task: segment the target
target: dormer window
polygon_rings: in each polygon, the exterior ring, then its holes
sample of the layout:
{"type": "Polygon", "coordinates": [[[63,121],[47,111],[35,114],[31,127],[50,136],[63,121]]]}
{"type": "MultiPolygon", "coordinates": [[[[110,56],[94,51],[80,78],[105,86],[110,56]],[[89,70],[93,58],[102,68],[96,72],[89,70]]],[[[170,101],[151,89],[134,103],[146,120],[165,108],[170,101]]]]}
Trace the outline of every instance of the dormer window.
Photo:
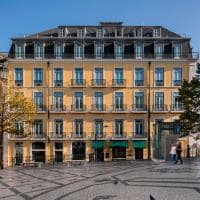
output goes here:
{"type": "Polygon", "coordinates": [[[142,35],[142,29],[141,28],[137,28],[135,31],[135,37],[141,37],[142,35]]]}
{"type": "Polygon", "coordinates": [[[59,31],[59,37],[64,37],[65,35],[65,29],[64,28],[60,28],[59,31]]]}
{"type": "Polygon", "coordinates": [[[96,36],[97,37],[103,37],[104,36],[103,32],[104,33],[103,29],[97,29],[96,36]]]}
{"type": "Polygon", "coordinates": [[[159,28],[155,28],[153,31],[153,37],[161,37],[161,29],[159,28]]]}
{"type": "Polygon", "coordinates": [[[84,37],[84,30],[82,29],[78,29],[77,32],[77,37],[84,37]]]}
{"type": "Polygon", "coordinates": [[[43,44],[35,44],[35,57],[36,59],[40,59],[43,58],[44,54],[44,49],[43,44]]]}

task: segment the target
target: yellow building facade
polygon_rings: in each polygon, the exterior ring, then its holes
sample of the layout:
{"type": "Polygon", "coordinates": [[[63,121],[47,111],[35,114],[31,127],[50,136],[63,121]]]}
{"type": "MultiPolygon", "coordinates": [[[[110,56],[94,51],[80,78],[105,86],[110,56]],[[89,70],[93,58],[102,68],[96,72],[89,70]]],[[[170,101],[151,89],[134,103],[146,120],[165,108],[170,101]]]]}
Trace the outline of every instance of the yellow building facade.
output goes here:
{"type": "MultiPolygon", "coordinates": [[[[153,34],[152,39],[154,47],[154,57],[145,56],[148,48],[142,45],[141,53],[137,45],[138,40],[133,35],[134,52],[133,57],[125,58],[125,43],[119,48],[116,40],[114,44],[113,57],[97,57],[98,47],[94,45],[95,57],[89,58],[85,56],[87,51],[87,35],[83,35],[83,38],[77,35],[79,39],[78,44],[83,43],[83,49],[73,46],[73,59],[64,57],[67,44],[60,41],[69,37],[62,34],[63,27],[51,31],[57,31],[62,33],[59,42],[53,41],[53,57],[47,57],[49,52],[45,40],[41,37],[41,47],[37,47],[38,39],[33,36],[22,40],[13,38],[13,55],[9,59],[9,84],[35,101],[38,106],[38,111],[36,115],[31,134],[27,136],[9,136],[8,147],[8,165],[11,166],[31,161],[48,163],[55,162],[66,162],[70,160],[90,160],[111,161],[115,159],[122,159],[131,160],[152,158],[153,140],[156,121],[172,122],[178,119],[183,107],[176,99],[182,80],[189,79],[190,64],[194,61],[193,57],[183,56],[184,45],[182,45],[180,52],[173,47],[170,57],[164,57],[165,48],[162,36],[158,38],[153,34]],[[33,41],[33,57],[28,56],[31,48],[27,47],[33,41]],[[157,43],[162,43],[162,50],[155,49],[157,43]],[[61,43],[61,55],[58,47],[61,43]]],[[[125,41],[125,27],[118,24],[103,24],[99,27],[106,30],[112,27],[116,35],[116,30],[121,30],[123,35],[118,44],[125,41]]],[[[106,55],[106,36],[104,36],[103,47],[102,55],[106,55]]],[[[155,29],[166,35],[162,28],[151,27],[152,33],[155,34],[155,29]]],[[[89,32],[90,28],[75,27],[80,31],[89,32]]],[[[139,44],[148,36],[140,35],[139,44]]],[[[175,35],[173,41],[181,39],[175,35]]],[[[180,38],[188,43],[188,39],[180,38]]],[[[72,31],[68,26],[68,32],[72,31]]]]}

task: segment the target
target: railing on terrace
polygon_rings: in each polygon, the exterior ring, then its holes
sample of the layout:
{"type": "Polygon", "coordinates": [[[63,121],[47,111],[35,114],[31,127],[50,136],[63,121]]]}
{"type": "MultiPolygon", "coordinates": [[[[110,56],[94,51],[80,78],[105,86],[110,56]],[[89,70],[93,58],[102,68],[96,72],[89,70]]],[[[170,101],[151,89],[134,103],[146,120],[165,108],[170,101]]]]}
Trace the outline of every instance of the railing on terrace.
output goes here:
{"type": "Polygon", "coordinates": [[[197,52],[189,52],[184,53],[184,52],[177,56],[172,53],[168,54],[157,55],[155,54],[138,54],[140,55],[132,54],[125,54],[121,57],[120,58],[114,55],[116,54],[112,53],[114,54],[103,54],[102,57],[97,56],[93,54],[86,54],[79,56],[74,55],[76,54],[71,54],[63,53],[63,54],[58,56],[53,53],[49,54],[50,53],[43,53],[45,54],[41,56],[37,56],[33,53],[34,54],[11,54],[10,53],[9,58],[20,59],[34,59],[38,60],[43,59],[83,59],[125,59],[198,59],[199,57],[199,53],[197,52]]]}

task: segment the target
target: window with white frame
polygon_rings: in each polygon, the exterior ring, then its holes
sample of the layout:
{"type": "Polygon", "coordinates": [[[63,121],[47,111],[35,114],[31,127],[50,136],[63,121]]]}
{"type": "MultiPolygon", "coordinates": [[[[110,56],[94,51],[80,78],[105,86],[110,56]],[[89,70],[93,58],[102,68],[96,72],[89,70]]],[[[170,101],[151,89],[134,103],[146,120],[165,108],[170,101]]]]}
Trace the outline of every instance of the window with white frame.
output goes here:
{"type": "Polygon", "coordinates": [[[95,55],[97,59],[101,59],[103,56],[103,44],[99,43],[95,44],[95,55]]]}
{"type": "Polygon", "coordinates": [[[34,71],[34,85],[37,86],[42,86],[43,84],[43,69],[41,68],[35,68],[34,71]]]}
{"type": "Polygon", "coordinates": [[[56,59],[59,59],[63,57],[63,46],[60,44],[56,44],[55,47],[55,55],[56,59]]]}
{"type": "Polygon", "coordinates": [[[181,86],[182,84],[182,68],[180,67],[175,67],[173,70],[173,85],[176,86],[181,86]]]}
{"type": "Polygon", "coordinates": [[[164,49],[163,48],[163,44],[156,44],[155,47],[155,57],[158,58],[162,58],[163,56],[164,49]]]}
{"type": "Polygon", "coordinates": [[[162,67],[158,67],[156,68],[155,69],[155,85],[158,86],[164,86],[164,68],[162,67]]]}
{"type": "Polygon", "coordinates": [[[181,56],[181,44],[174,44],[173,47],[173,51],[174,57],[175,59],[179,59],[181,56]]]}
{"type": "Polygon", "coordinates": [[[15,85],[18,86],[22,86],[23,84],[23,68],[15,68],[15,85]]]}
{"type": "Polygon", "coordinates": [[[135,134],[138,135],[143,135],[144,133],[144,120],[142,119],[135,119],[135,134]]]}
{"type": "Polygon", "coordinates": [[[56,87],[61,86],[63,86],[63,68],[55,68],[54,71],[54,82],[56,87]]]}
{"type": "Polygon", "coordinates": [[[82,59],[84,55],[84,49],[83,44],[75,44],[75,58],[80,59],[82,59]]]}
{"type": "Polygon", "coordinates": [[[116,59],[122,59],[123,57],[124,48],[123,50],[123,44],[116,44],[115,47],[115,55],[116,59]]]}
{"type": "Polygon", "coordinates": [[[136,44],[135,49],[136,56],[135,54],[136,58],[137,59],[141,59],[143,56],[143,45],[141,44],[136,44]]]}
{"type": "Polygon", "coordinates": [[[40,59],[44,57],[44,49],[43,44],[36,43],[35,46],[35,57],[36,59],[40,59]]]}
{"type": "Polygon", "coordinates": [[[15,49],[15,57],[19,59],[25,58],[24,57],[24,45],[22,44],[16,44],[15,49]]]}

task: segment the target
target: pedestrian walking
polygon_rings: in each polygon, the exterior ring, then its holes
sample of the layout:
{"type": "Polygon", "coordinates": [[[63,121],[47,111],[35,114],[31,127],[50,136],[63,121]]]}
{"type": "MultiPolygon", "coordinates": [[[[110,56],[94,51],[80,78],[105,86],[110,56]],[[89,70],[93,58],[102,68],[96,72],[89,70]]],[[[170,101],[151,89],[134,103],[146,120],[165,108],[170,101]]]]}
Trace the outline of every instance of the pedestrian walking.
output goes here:
{"type": "Polygon", "coordinates": [[[171,158],[173,162],[176,162],[176,144],[172,144],[170,152],[171,158]]]}
{"type": "Polygon", "coordinates": [[[180,163],[183,164],[182,157],[181,153],[182,155],[182,147],[181,142],[179,142],[176,147],[176,160],[175,164],[177,164],[180,159],[180,163]]]}

